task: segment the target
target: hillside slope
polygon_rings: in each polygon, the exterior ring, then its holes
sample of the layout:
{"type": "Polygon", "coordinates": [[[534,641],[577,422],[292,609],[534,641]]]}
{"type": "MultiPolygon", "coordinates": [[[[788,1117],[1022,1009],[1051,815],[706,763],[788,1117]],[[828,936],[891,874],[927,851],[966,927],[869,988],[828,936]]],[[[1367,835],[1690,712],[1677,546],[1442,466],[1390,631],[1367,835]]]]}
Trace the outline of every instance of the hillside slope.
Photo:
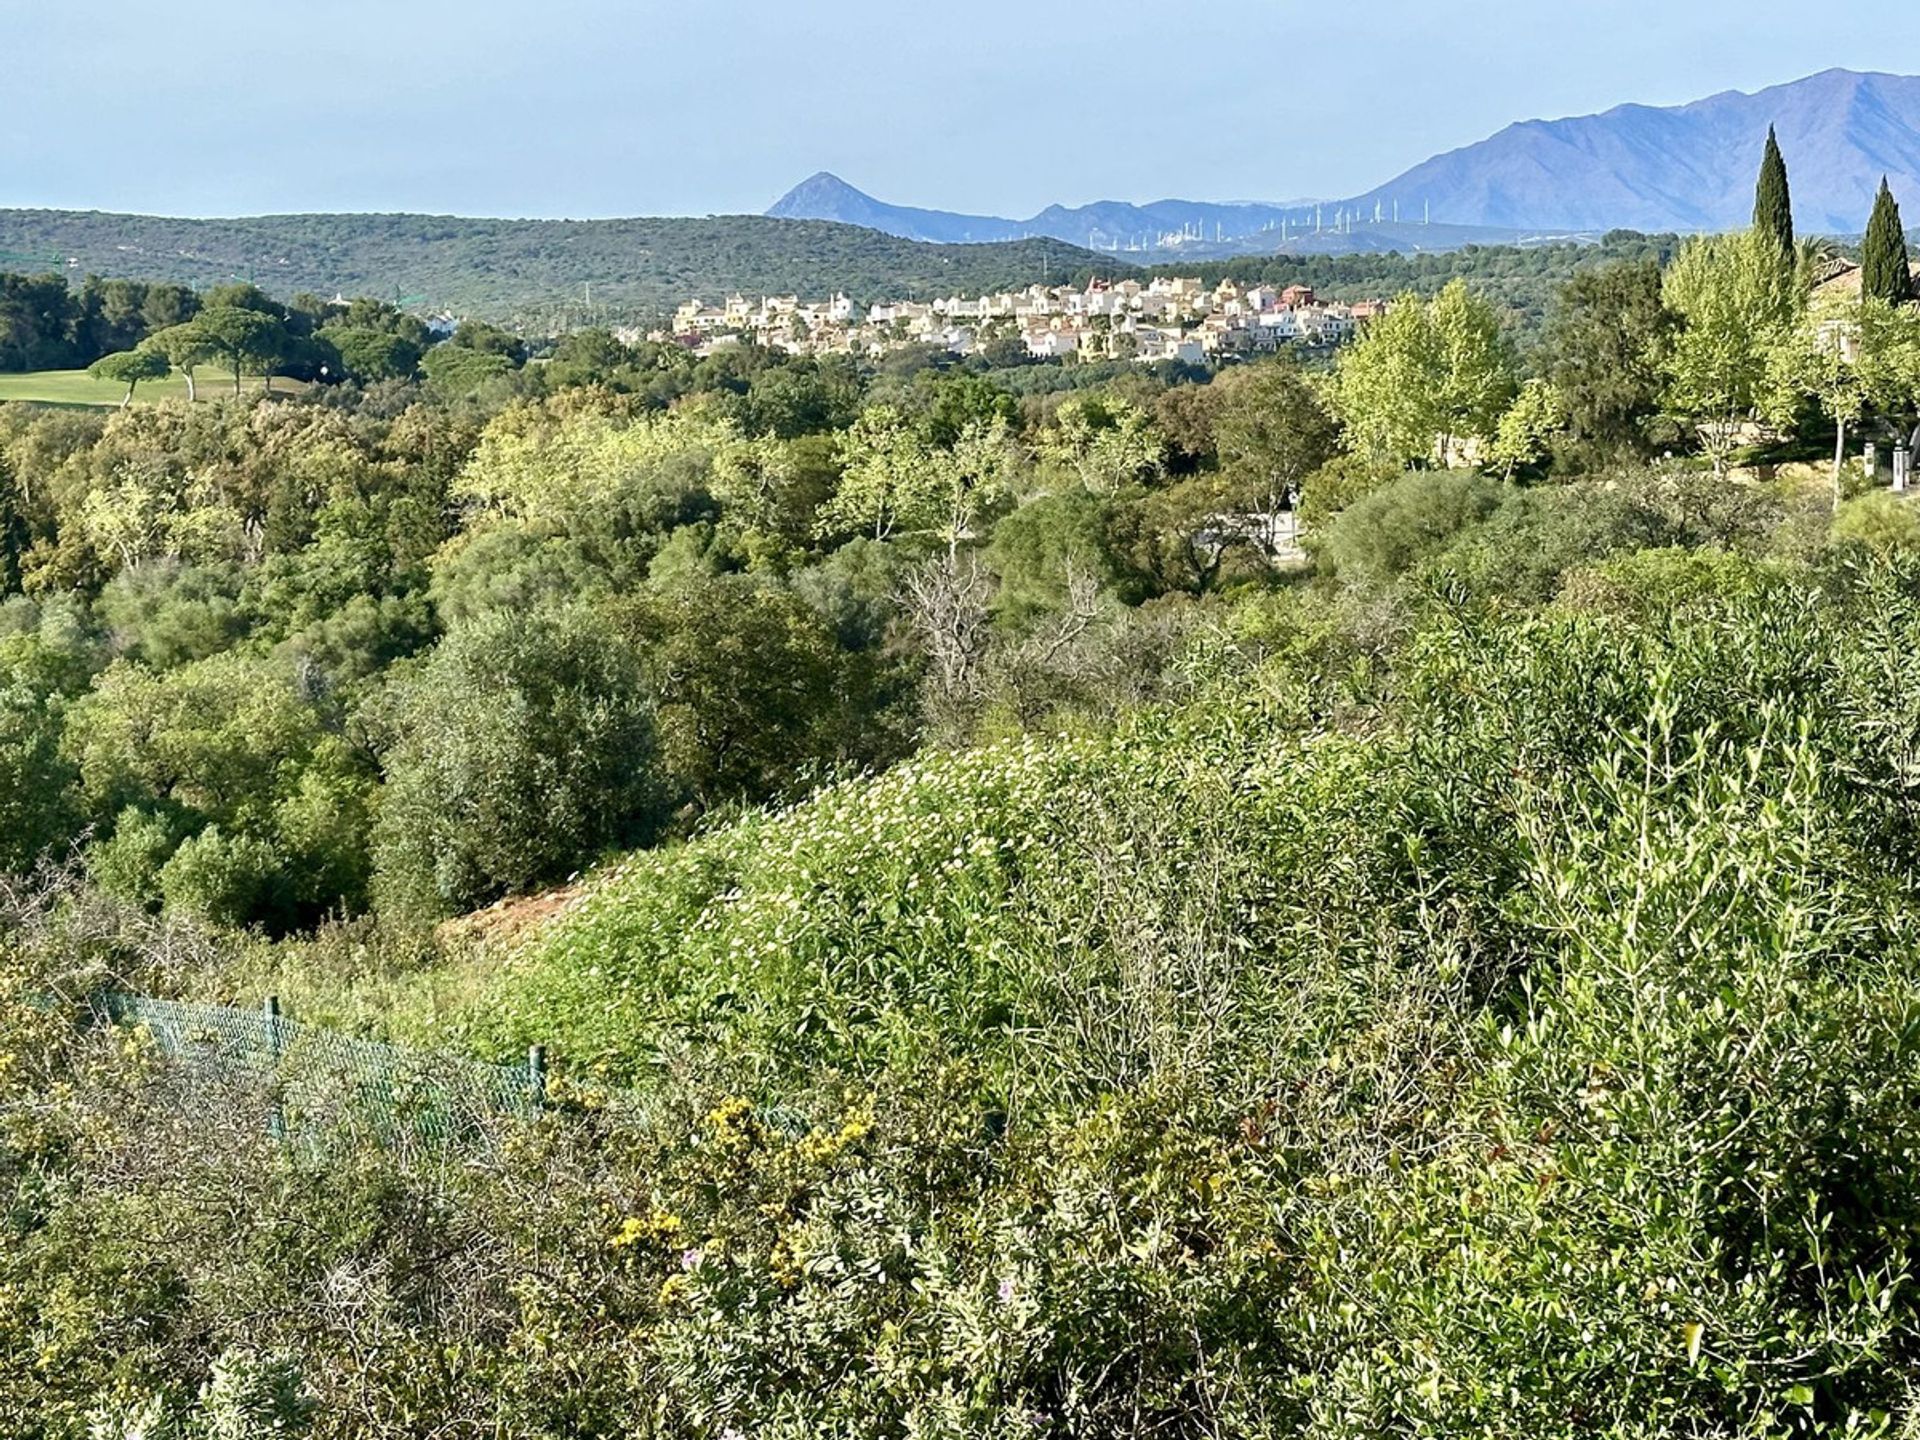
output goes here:
{"type": "Polygon", "coordinates": [[[1805,231],[1855,235],[1863,229],[1883,173],[1903,200],[1920,196],[1920,78],[1834,70],[1751,94],[1730,91],[1675,108],[1624,105],[1598,115],[1517,123],[1488,139],[1428,160],[1359,198],[1367,212],[1376,202],[1418,212],[1431,203],[1433,220],[1478,225],[1661,230],[1724,230],[1747,224],[1752,212],[1753,181],[1769,124],[1775,126],[1791,172],[1797,221],[1805,231]]]}
{"type": "Polygon", "coordinates": [[[577,221],[491,219],[414,215],[297,215],[228,219],[182,219],[74,211],[0,210],[0,267],[184,282],[200,287],[246,278],[279,296],[305,291],[406,298],[413,306],[500,319],[639,319],[662,313],[690,296],[721,297],[731,292],[827,294],[841,289],[864,301],[889,296],[916,298],[1025,285],[1048,273],[1058,280],[1126,267],[1055,240],[1040,238],[999,245],[927,245],[841,224],[748,216],[577,221]]]}
{"type": "MultiPolygon", "coordinates": [[[[1873,734],[1913,713],[1913,675],[1885,669],[1874,613],[1912,582],[1872,579],[1839,603],[1736,566],[1724,593],[1705,600],[1670,553],[1613,575],[1660,614],[1445,622],[1396,661],[1397,703],[1360,725],[1311,719],[1274,672],[1106,742],[1033,741],[926,760],[619,868],[500,975],[471,1018],[504,1058],[544,1040],[585,1068],[658,1089],[699,1077],[678,1108],[694,1174],[654,1202],[736,1267],[693,1280],[686,1305],[716,1327],[738,1313],[833,1314],[899,1327],[929,1371],[971,1373],[961,1335],[980,1295],[1016,1357],[978,1386],[1008,1408],[1116,1355],[1157,1375],[1160,1415],[1184,1415],[1193,1351],[1237,1357],[1218,1398],[1244,1421],[1226,1434],[1725,1433],[1785,1392],[1843,1414],[1896,1405],[1920,1335],[1907,1288],[1916,1200],[1912,1107],[1920,1095],[1912,820],[1873,734]],[[816,1186],[780,1249],[781,1186],[816,1186]],[[830,1179],[788,1178],[823,1154],[839,1163],[830,1179]]],[[[729,1352],[753,1395],[815,1353],[770,1324],[729,1352]]],[[[1212,1433],[1130,1420],[1132,1387],[1091,1384],[1082,1403],[1103,1422],[1058,1434],[1212,1433]]],[[[877,1403],[851,1378],[807,1397],[839,1418],[877,1403]]],[[[903,1383],[886,1393],[897,1431],[937,1404],[903,1383]]]]}

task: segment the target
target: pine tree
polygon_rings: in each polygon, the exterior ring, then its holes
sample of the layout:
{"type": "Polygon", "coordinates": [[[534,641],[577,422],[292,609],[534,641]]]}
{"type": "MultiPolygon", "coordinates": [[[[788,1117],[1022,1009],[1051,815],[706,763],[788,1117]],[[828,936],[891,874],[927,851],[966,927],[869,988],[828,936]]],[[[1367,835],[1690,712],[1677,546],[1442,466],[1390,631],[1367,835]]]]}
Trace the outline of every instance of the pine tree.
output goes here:
{"type": "Polygon", "coordinates": [[[1908,251],[1899,208],[1884,177],[1865,236],[1862,255],[1862,292],[1864,297],[1900,305],[1914,298],[1908,251]]]}
{"type": "Polygon", "coordinates": [[[1787,171],[1774,129],[1770,125],[1763,161],[1758,180],[1754,216],[1754,227],[1770,256],[1777,256],[1783,269],[1790,271],[1795,262],[1795,246],[1790,191],[1787,171]]]}

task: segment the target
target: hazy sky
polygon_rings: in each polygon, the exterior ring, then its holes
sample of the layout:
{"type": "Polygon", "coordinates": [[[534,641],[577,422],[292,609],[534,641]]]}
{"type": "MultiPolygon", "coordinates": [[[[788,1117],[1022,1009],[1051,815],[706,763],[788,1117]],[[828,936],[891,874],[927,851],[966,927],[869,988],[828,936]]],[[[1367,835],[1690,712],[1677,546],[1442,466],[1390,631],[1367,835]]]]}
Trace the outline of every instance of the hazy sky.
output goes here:
{"type": "Polygon", "coordinates": [[[1886,41],[1911,29],[1911,0],[1792,0],[1349,0],[1311,5],[1287,0],[548,0],[336,0],[188,6],[151,0],[0,0],[0,204],[199,215],[304,210],[395,210],[550,216],[757,212],[819,168],[893,202],[1025,216],[1053,201],[1288,198],[1359,193],[1435,152],[1472,142],[1516,119],[1586,113],[1626,101],[1671,104],[1730,88],[1753,90],[1829,67],[1912,70],[1914,54],[1886,41]]]}

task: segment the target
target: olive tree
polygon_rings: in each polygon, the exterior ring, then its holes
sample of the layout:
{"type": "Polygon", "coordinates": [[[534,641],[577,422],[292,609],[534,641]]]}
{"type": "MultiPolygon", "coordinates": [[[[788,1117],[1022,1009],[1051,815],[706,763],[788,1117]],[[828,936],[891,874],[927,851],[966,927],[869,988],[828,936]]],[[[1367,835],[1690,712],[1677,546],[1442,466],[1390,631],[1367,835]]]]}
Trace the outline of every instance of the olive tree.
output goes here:
{"type": "Polygon", "coordinates": [[[425,914],[446,913],[566,876],[604,847],[641,838],[655,816],[659,789],[653,708],[639,658],[590,612],[579,609],[488,613],[454,632],[397,683],[385,707],[369,718],[386,730],[384,778],[374,836],[376,902],[386,909],[425,914]]]}

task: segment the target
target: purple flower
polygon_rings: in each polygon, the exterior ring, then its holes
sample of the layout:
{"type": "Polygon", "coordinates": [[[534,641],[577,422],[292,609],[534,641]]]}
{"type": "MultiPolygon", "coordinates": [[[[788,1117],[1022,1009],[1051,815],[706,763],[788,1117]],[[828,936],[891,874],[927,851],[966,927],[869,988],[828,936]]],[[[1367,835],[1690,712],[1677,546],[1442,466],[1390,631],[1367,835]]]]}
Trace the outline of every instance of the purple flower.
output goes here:
{"type": "Polygon", "coordinates": [[[1016,1291],[1016,1286],[1012,1277],[1001,1279],[998,1286],[998,1298],[1002,1304],[1010,1304],[1014,1298],[1016,1291]]]}
{"type": "Polygon", "coordinates": [[[704,1257],[702,1251],[698,1249],[688,1249],[681,1255],[681,1264],[684,1271],[694,1271],[701,1264],[704,1257]]]}

